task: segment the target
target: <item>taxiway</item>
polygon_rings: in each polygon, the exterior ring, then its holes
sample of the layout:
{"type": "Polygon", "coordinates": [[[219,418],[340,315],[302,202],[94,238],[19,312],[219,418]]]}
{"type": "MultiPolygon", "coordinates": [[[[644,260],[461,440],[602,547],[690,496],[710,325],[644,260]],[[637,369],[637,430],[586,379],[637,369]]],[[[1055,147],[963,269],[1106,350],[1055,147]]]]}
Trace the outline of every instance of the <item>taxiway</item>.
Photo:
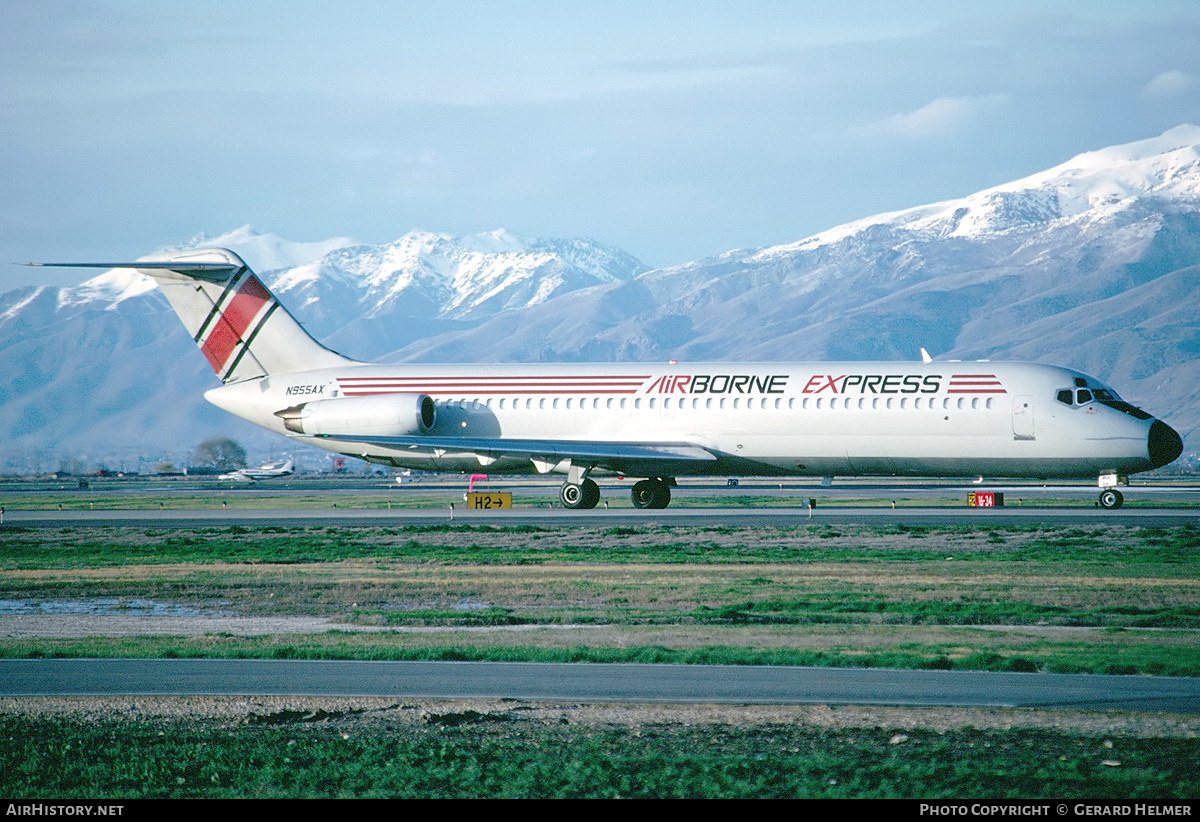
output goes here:
{"type": "Polygon", "coordinates": [[[568,663],[153,659],[0,659],[0,697],[109,695],[366,696],[450,699],[505,698],[532,701],[564,701],[705,704],[815,704],[1113,709],[1200,715],[1200,679],[1162,677],[748,666],[568,663]]]}

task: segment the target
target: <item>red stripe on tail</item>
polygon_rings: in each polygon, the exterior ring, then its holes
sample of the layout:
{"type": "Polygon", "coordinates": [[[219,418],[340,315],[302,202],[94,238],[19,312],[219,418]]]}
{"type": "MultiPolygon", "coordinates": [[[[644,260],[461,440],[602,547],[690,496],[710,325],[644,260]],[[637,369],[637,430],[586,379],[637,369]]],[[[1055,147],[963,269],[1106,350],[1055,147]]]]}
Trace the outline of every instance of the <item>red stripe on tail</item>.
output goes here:
{"type": "Polygon", "coordinates": [[[216,374],[220,376],[238,346],[242,342],[254,319],[273,297],[255,276],[249,276],[231,300],[203,342],[201,349],[216,374]]]}

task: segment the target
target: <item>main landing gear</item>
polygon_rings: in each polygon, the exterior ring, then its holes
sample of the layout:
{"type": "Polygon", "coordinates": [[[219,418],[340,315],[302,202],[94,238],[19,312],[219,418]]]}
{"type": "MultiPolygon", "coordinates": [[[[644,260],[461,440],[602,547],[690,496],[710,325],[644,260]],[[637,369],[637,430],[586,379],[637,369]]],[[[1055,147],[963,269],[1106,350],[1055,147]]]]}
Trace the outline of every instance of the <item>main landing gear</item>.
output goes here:
{"type": "Polygon", "coordinates": [[[586,478],[577,483],[565,482],[560,489],[560,500],[567,509],[592,509],[597,505],[601,497],[600,491],[597,484],[593,480],[586,478]]]}
{"type": "MultiPolygon", "coordinates": [[[[634,484],[631,494],[634,507],[641,509],[662,509],[667,507],[671,498],[670,485],[674,483],[673,479],[654,478],[640,481],[634,484]]],[[[565,509],[584,510],[595,508],[601,497],[597,484],[592,479],[584,478],[576,482],[567,481],[560,487],[559,498],[565,509]]]]}
{"type": "Polygon", "coordinates": [[[670,485],[673,481],[665,479],[654,478],[640,481],[634,484],[631,494],[634,507],[641,509],[662,509],[668,506],[671,498],[670,485]]]}

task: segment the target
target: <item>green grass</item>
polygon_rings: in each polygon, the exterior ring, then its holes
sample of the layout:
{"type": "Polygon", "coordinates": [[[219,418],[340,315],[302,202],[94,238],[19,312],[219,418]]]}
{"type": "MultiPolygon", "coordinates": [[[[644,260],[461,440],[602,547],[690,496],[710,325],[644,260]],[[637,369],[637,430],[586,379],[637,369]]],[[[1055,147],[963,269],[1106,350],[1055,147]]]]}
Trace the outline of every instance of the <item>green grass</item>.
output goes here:
{"type": "Polygon", "coordinates": [[[509,565],[552,562],[755,563],[823,561],[990,561],[1018,563],[1135,563],[1181,565],[1194,569],[1200,562],[1200,526],[1138,528],[1105,525],[1086,530],[1022,525],[921,527],[899,525],[870,527],[811,525],[770,528],[725,528],[619,527],[603,529],[544,526],[443,525],[401,527],[259,527],[225,526],[177,531],[65,527],[53,529],[8,526],[0,530],[0,568],[99,567],[141,563],[220,562],[299,563],[341,561],[349,558],[509,565]],[[753,540],[727,539],[743,533],[753,540]],[[947,555],[946,544],[952,544],[956,555],[947,555]]]}
{"type": "Polygon", "coordinates": [[[960,730],[942,733],[874,728],[836,731],[791,725],[769,725],[748,729],[719,726],[585,727],[523,724],[515,713],[466,713],[428,716],[423,724],[366,724],[355,713],[313,716],[294,711],[262,716],[246,724],[29,720],[0,717],[0,793],[12,801],[54,799],[98,801],[143,798],[849,798],[1077,800],[1190,800],[1200,793],[1200,739],[1100,739],[1037,731],[960,730]]]}
{"type": "Polygon", "coordinates": [[[226,658],[287,659],[352,659],[382,661],[484,661],[778,665],[823,667],[894,668],[989,671],[1200,676],[1200,648],[1159,647],[1151,642],[1117,645],[1076,642],[1027,641],[1013,646],[990,646],[986,640],[964,634],[959,642],[894,643],[871,647],[852,641],[818,649],[749,647],[726,645],[688,645],[681,647],[631,644],[552,647],[521,644],[519,639],[510,644],[471,642],[446,643],[445,639],[413,644],[403,635],[336,632],[245,637],[217,634],[194,637],[104,637],[73,639],[10,639],[0,642],[0,658],[226,658]]]}
{"type": "Polygon", "coordinates": [[[0,529],[0,599],[22,602],[112,601],[117,612],[135,613],[139,599],[252,616],[308,615],[372,629],[342,634],[272,637],[127,637],[74,640],[0,638],[0,654],[7,656],[279,656],[405,659],[413,658],[562,659],[693,661],[720,659],[731,664],[850,665],[1112,672],[1200,675],[1200,528],[1146,528],[1109,524],[1081,527],[857,527],[817,524],[798,527],[503,527],[448,524],[426,527],[220,527],[179,530],[124,528],[0,529]]]}
{"type": "MultiPolygon", "coordinates": [[[[123,528],[0,529],[0,600],[113,602],[116,613],[136,613],[140,599],[254,616],[317,615],[363,628],[297,634],[0,638],[0,657],[198,657],[306,659],[566,661],[917,668],[1200,676],[1200,528],[1140,528],[1107,523],[1073,528],[1028,526],[738,528],[445,525],[429,527],[221,527],[178,530],[123,528]]],[[[1200,740],[1185,737],[1133,738],[1016,729],[927,731],[870,726],[834,731],[809,724],[575,723],[523,720],[521,704],[493,713],[455,712],[402,722],[349,709],[244,714],[236,720],[55,718],[0,712],[0,794],[12,800],[263,797],[769,797],[1169,801],[1200,796],[1200,740]]]]}

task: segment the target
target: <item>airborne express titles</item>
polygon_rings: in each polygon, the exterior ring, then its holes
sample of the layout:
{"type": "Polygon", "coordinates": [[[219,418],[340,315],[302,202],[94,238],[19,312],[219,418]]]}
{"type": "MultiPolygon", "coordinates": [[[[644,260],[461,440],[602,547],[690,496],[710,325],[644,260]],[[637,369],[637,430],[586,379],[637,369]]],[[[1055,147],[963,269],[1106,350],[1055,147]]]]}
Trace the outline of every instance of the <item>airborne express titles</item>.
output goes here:
{"type": "MultiPolygon", "coordinates": [[[[790,374],[755,375],[721,374],[711,375],[662,375],[646,386],[645,393],[672,394],[780,394],[785,392],[790,374]]],[[[838,394],[854,393],[863,394],[932,394],[941,390],[943,377],[939,374],[845,374],[841,375],[812,375],[800,393],[807,394],[827,392],[838,394]]]]}

